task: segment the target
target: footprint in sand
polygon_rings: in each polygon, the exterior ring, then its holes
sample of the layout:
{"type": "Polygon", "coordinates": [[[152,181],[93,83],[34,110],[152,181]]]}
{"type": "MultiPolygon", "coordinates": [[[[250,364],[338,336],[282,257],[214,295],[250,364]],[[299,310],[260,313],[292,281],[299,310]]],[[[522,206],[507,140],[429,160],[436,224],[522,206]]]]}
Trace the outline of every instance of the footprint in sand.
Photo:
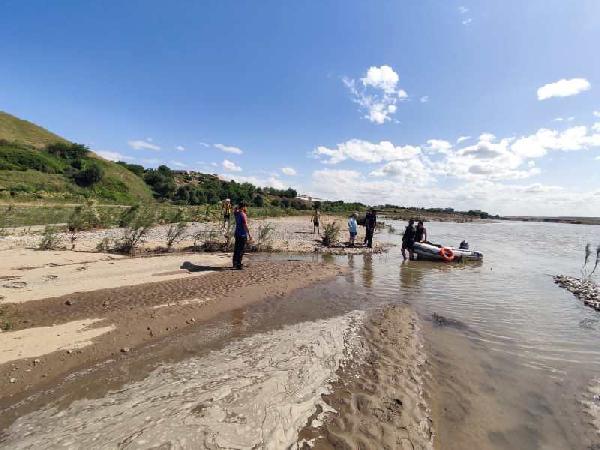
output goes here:
{"type": "Polygon", "coordinates": [[[3,284],[2,287],[6,288],[19,289],[24,288],[28,285],[27,284],[26,282],[18,281],[11,281],[11,282],[3,284]]]}

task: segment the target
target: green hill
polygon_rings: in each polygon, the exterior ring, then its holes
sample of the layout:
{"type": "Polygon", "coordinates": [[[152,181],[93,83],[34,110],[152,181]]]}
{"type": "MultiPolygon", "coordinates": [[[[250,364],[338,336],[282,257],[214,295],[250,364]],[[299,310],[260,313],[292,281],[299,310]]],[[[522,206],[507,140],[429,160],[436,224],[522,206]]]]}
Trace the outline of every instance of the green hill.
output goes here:
{"type": "Polygon", "coordinates": [[[152,193],[142,178],[118,164],[101,158],[83,146],[72,143],[30,122],[22,120],[4,112],[0,112],[0,199],[25,201],[39,199],[79,202],[90,197],[106,203],[118,203],[127,204],[152,201],[152,193]]]}
{"type": "Polygon", "coordinates": [[[49,144],[59,142],[67,142],[66,140],[57,135],[47,130],[28,121],[20,119],[5,112],[0,111],[0,139],[12,142],[17,142],[38,148],[42,148],[49,144]]]}

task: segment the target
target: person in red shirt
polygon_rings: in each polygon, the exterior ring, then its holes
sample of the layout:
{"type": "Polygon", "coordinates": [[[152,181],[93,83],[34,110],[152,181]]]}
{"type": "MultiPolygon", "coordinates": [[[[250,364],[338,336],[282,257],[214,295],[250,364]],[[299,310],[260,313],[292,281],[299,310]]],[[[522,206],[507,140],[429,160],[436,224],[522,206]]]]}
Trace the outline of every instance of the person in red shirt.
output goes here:
{"type": "Polygon", "coordinates": [[[245,202],[240,202],[237,208],[235,208],[234,213],[236,227],[235,228],[235,240],[233,256],[233,268],[236,270],[242,270],[243,268],[242,260],[244,255],[245,248],[248,241],[251,237],[247,221],[247,211],[245,202]]]}

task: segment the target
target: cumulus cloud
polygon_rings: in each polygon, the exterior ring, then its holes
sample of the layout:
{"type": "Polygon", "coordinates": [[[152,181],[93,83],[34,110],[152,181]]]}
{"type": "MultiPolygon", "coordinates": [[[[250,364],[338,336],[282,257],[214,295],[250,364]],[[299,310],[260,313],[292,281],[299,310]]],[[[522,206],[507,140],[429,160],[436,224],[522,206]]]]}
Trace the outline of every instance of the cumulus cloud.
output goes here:
{"type": "Polygon", "coordinates": [[[592,147],[600,146],[600,134],[589,134],[586,126],[575,126],[558,133],[558,130],[542,129],[538,130],[535,134],[517,139],[512,145],[513,152],[518,155],[527,158],[538,158],[547,154],[550,150],[573,151],[585,149],[592,147]]]}
{"type": "Polygon", "coordinates": [[[593,111],[594,118],[595,117],[600,118],[600,111],[593,111]]]}
{"type": "Polygon", "coordinates": [[[174,148],[178,151],[184,151],[186,150],[184,146],[179,145],[174,148]]]}
{"type": "Polygon", "coordinates": [[[566,97],[576,95],[590,89],[591,85],[587,79],[583,78],[573,78],[571,79],[562,79],[558,81],[544,85],[537,90],[537,96],[538,100],[544,100],[555,97],[566,97]]]}
{"type": "Polygon", "coordinates": [[[350,91],[352,93],[353,101],[358,104],[365,113],[364,117],[373,123],[382,124],[390,120],[392,115],[396,113],[397,109],[397,103],[409,97],[406,91],[398,86],[399,76],[390,66],[383,65],[379,67],[372,66],[368,69],[364,77],[360,78],[360,83],[351,78],[344,77],[342,81],[350,91]]]}
{"type": "Polygon", "coordinates": [[[459,144],[467,140],[471,139],[471,136],[460,136],[456,141],[457,144],[459,144]]]}
{"type": "Polygon", "coordinates": [[[272,187],[278,189],[284,189],[288,187],[276,176],[260,177],[262,176],[244,176],[237,174],[222,174],[221,178],[225,180],[234,180],[240,183],[248,182],[256,186],[265,187],[272,187]]]}
{"type": "Polygon", "coordinates": [[[234,154],[241,154],[244,152],[239,147],[224,145],[225,144],[216,143],[218,144],[214,144],[214,147],[224,152],[234,154]]]}
{"type": "Polygon", "coordinates": [[[371,176],[380,177],[391,177],[401,184],[409,184],[413,186],[424,186],[435,180],[434,179],[431,172],[421,158],[413,158],[412,159],[392,161],[386,164],[380,168],[370,173],[371,176]]]}
{"type": "Polygon", "coordinates": [[[97,151],[94,153],[96,153],[103,158],[112,161],[128,161],[136,159],[134,158],[117,152],[109,151],[97,151]]]}
{"type": "Polygon", "coordinates": [[[377,143],[356,139],[353,139],[339,144],[334,148],[330,148],[323,146],[319,146],[312,152],[313,156],[327,164],[337,164],[348,159],[360,162],[373,163],[379,163],[385,161],[409,159],[421,153],[421,148],[409,145],[401,146],[396,146],[388,141],[382,141],[377,143]]]}
{"type": "Polygon", "coordinates": [[[150,138],[146,138],[146,140],[132,140],[128,141],[128,145],[132,148],[136,150],[149,150],[158,151],[160,150],[160,146],[156,145],[151,142],[153,140],[150,138]]]}
{"type": "Polygon", "coordinates": [[[285,167],[281,168],[281,170],[282,173],[289,176],[293,176],[297,175],[297,171],[293,168],[289,167],[285,167]]]}
{"type": "Polygon", "coordinates": [[[227,159],[223,159],[222,166],[224,170],[231,172],[238,172],[242,171],[242,168],[231,161],[227,159]]]}
{"type": "Polygon", "coordinates": [[[452,148],[452,144],[448,141],[437,139],[431,139],[427,141],[427,145],[425,148],[430,151],[438,153],[447,154],[452,148]]]}

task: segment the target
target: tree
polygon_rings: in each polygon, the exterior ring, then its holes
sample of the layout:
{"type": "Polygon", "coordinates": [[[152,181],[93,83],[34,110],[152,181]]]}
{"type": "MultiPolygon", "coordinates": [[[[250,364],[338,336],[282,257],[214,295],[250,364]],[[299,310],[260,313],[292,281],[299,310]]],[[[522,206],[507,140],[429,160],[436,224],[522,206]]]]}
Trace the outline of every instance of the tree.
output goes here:
{"type": "Polygon", "coordinates": [[[100,181],[104,174],[103,170],[97,163],[93,162],[89,162],[84,169],[78,171],[74,173],[74,179],[76,183],[80,186],[87,187],[92,185],[100,181]]]}

